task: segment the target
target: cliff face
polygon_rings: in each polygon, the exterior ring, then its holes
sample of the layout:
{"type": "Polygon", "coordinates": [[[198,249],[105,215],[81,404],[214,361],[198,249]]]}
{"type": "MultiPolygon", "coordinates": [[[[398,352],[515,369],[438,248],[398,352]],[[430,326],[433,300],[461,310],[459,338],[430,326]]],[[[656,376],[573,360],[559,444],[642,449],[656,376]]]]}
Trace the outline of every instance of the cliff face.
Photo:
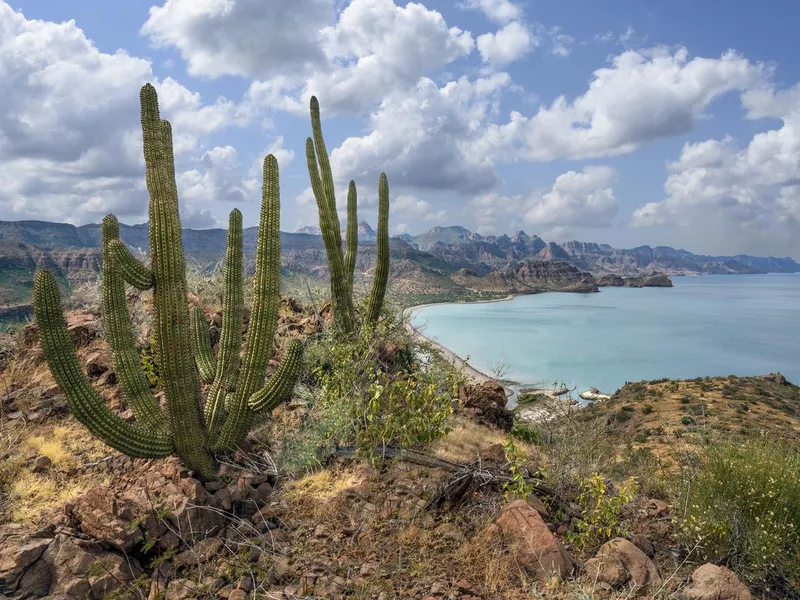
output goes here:
{"type": "Polygon", "coordinates": [[[472,290],[502,293],[533,293],[549,291],[557,291],[587,293],[598,291],[598,287],[592,275],[564,262],[548,261],[525,261],[520,267],[494,271],[481,278],[474,270],[462,269],[453,275],[454,281],[472,290]]]}
{"type": "Polygon", "coordinates": [[[632,277],[626,278],[616,275],[607,275],[600,277],[597,281],[598,287],[630,287],[634,288],[651,287],[673,287],[672,281],[666,276],[662,274],[657,274],[649,277],[632,277]]]}

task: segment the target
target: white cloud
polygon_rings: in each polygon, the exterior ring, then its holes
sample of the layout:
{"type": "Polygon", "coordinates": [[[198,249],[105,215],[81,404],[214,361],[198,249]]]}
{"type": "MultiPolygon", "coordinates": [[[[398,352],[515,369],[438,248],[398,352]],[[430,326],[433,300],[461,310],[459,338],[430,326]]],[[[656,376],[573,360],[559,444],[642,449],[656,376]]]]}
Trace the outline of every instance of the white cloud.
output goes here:
{"type": "Polygon", "coordinates": [[[430,222],[441,222],[447,218],[447,210],[443,209],[437,210],[430,202],[418,198],[412,195],[401,195],[392,198],[390,203],[391,213],[401,217],[407,217],[430,222]]]}
{"type": "Polygon", "coordinates": [[[493,232],[515,228],[521,224],[549,227],[551,231],[563,231],[570,227],[609,227],[619,210],[612,186],[617,174],[608,166],[587,166],[581,172],[569,171],[558,176],[549,190],[538,190],[525,195],[504,196],[493,192],[474,197],[470,204],[470,211],[479,227],[479,231],[493,232]]]}
{"type": "MultiPolygon", "coordinates": [[[[412,89],[423,75],[433,73],[456,60],[468,56],[475,46],[471,34],[456,27],[449,27],[440,13],[414,1],[400,7],[391,0],[353,0],[343,10],[334,24],[324,26],[314,35],[319,39],[324,58],[305,71],[299,71],[288,63],[285,69],[274,71],[269,78],[260,77],[259,69],[250,69],[246,73],[256,79],[247,91],[247,105],[288,111],[301,115],[307,114],[310,95],[318,95],[322,100],[325,113],[356,112],[368,109],[391,93],[412,89]]],[[[217,33],[223,37],[239,35],[236,30],[217,33]]],[[[201,47],[206,41],[200,36],[193,42],[201,47]]]]}
{"type": "Polygon", "coordinates": [[[377,181],[380,172],[387,172],[393,185],[474,193],[492,188],[499,180],[489,150],[495,139],[484,139],[488,118],[497,112],[498,93],[511,82],[507,73],[495,73],[490,76],[471,81],[465,77],[439,88],[431,79],[423,78],[411,94],[391,94],[370,117],[370,133],[362,137],[350,137],[332,152],[331,158],[335,176],[343,181],[353,178],[357,181],[377,181]]]}
{"type": "Polygon", "coordinates": [[[176,178],[181,198],[194,203],[209,203],[213,201],[220,201],[241,204],[251,200],[258,187],[259,181],[255,178],[242,179],[237,151],[232,146],[214,147],[203,154],[200,160],[202,171],[195,169],[185,171],[178,174],[176,178]]]}
{"type": "Polygon", "coordinates": [[[773,117],[782,111],[782,127],[755,134],[745,148],[739,148],[731,137],[685,144],[678,160],[668,165],[669,174],[664,185],[666,198],[659,202],[650,202],[635,211],[631,223],[636,226],[676,226],[681,230],[707,242],[712,241],[732,250],[745,248],[756,249],[767,246],[797,255],[800,250],[800,148],[800,99],[795,88],[771,94],[763,89],[742,99],[751,116],[773,117]]]}
{"type": "Polygon", "coordinates": [[[157,46],[175,46],[187,64],[190,75],[216,77],[223,75],[234,75],[257,78],[293,72],[303,74],[326,62],[319,33],[320,29],[329,24],[333,17],[333,5],[331,0],[293,0],[289,2],[270,2],[266,4],[260,0],[166,0],[162,6],[152,6],[142,32],[157,46]]]}
{"type": "Polygon", "coordinates": [[[627,51],[613,58],[610,66],[597,70],[587,92],[571,101],[561,95],[549,106],[544,106],[532,117],[528,118],[514,112],[510,123],[495,127],[494,135],[518,140],[524,157],[532,160],[547,161],[563,157],[576,159],[628,153],[649,141],[690,131],[697,120],[706,117],[705,110],[711,102],[729,90],[748,90],[762,80],[765,69],[732,52],[727,52],[717,59],[696,57],[691,59],[685,48],[670,51],[661,47],[644,51],[627,51]]]}
{"type": "Polygon", "coordinates": [[[512,21],[495,33],[489,33],[478,36],[476,44],[484,62],[500,65],[504,65],[517,60],[526,54],[536,46],[540,44],[540,40],[534,36],[528,28],[516,21],[512,21]]]}
{"type": "Polygon", "coordinates": [[[489,19],[503,24],[523,18],[522,11],[518,5],[507,0],[466,0],[458,5],[462,8],[481,11],[489,19]]]}
{"type": "Polygon", "coordinates": [[[526,223],[551,226],[559,226],[606,227],[611,225],[611,221],[618,211],[618,205],[611,186],[616,176],[613,170],[605,166],[587,166],[580,172],[570,171],[558,176],[551,190],[539,197],[535,195],[529,200],[529,208],[523,218],[526,223]]]}
{"type": "Polygon", "coordinates": [[[200,137],[224,127],[234,119],[235,106],[221,97],[214,105],[203,105],[200,98],[172,79],[156,82],[149,62],[121,51],[111,54],[101,53],[73,21],[58,23],[28,19],[0,1],[0,104],[0,212],[4,218],[37,218],[78,223],[95,220],[111,210],[124,218],[142,220],[146,214],[146,198],[139,118],[139,88],[146,81],[154,82],[162,99],[162,114],[173,122],[177,154],[196,148],[200,137]]]}

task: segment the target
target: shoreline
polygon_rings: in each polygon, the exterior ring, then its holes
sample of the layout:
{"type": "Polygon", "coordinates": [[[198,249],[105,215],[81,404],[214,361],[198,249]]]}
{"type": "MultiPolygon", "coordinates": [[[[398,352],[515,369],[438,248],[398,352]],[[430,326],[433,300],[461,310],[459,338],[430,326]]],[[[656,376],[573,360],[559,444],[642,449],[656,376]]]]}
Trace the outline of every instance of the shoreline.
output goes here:
{"type": "Polygon", "coordinates": [[[406,327],[413,338],[429,345],[437,351],[449,362],[466,375],[471,384],[479,384],[489,381],[498,381],[506,391],[507,397],[507,404],[513,402],[516,408],[515,398],[522,392],[531,392],[541,394],[555,400],[566,401],[569,396],[565,397],[563,390],[551,388],[541,387],[535,384],[513,383],[506,383],[491,376],[475,367],[462,357],[450,349],[421,332],[411,321],[411,317],[415,311],[426,307],[444,304],[471,304],[504,302],[513,300],[516,296],[529,294],[510,294],[502,298],[487,300],[479,300],[459,302],[434,302],[411,306],[404,309],[403,315],[406,319],[406,327]]]}

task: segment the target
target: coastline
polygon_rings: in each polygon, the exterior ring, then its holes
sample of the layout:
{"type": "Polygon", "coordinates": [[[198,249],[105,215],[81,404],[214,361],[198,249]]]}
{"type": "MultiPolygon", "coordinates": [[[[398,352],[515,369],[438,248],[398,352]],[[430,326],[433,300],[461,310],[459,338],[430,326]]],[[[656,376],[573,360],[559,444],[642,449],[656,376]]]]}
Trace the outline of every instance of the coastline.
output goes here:
{"type": "MultiPolygon", "coordinates": [[[[479,384],[489,381],[497,381],[493,377],[471,365],[468,361],[445,346],[422,333],[411,321],[411,317],[415,311],[430,306],[442,304],[471,304],[503,302],[513,300],[516,296],[529,294],[510,294],[505,297],[488,300],[479,300],[460,302],[427,303],[408,307],[403,311],[403,316],[406,320],[406,328],[415,340],[426,343],[437,351],[450,363],[467,376],[470,383],[479,384]]],[[[539,387],[534,384],[509,384],[499,381],[506,391],[507,402],[517,404],[513,401],[520,392],[533,392],[547,396],[553,399],[566,401],[562,390],[539,387]]]]}

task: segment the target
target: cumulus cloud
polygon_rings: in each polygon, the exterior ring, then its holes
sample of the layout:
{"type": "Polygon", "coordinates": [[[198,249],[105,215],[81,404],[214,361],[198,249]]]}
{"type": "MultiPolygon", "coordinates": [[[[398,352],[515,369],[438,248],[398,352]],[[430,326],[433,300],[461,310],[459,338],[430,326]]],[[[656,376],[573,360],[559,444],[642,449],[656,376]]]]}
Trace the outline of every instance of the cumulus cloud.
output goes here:
{"type": "Polygon", "coordinates": [[[541,42],[535,37],[527,27],[516,21],[512,21],[495,33],[481,34],[477,39],[477,47],[484,62],[500,65],[504,65],[517,60],[526,54],[541,42]]]}
{"type": "Polygon", "coordinates": [[[647,203],[634,212],[631,222],[636,226],[670,225],[707,239],[709,223],[714,225],[715,241],[728,247],[748,247],[755,250],[766,245],[796,254],[800,251],[800,153],[800,99],[795,88],[778,92],[764,88],[742,98],[751,118],[781,116],[782,126],[755,134],[745,147],[739,147],[731,137],[685,144],[679,158],[668,165],[669,172],[664,187],[666,198],[661,201],[647,203]]]}
{"type": "Polygon", "coordinates": [[[200,97],[172,79],[156,81],[149,62],[121,51],[111,54],[101,53],[72,21],[61,23],[27,19],[0,1],[0,64],[4,74],[0,79],[0,162],[0,212],[6,218],[39,218],[79,223],[98,219],[111,210],[123,218],[144,219],[146,211],[146,198],[139,118],[139,88],[146,81],[154,82],[159,92],[164,116],[173,122],[177,155],[196,149],[201,137],[224,127],[235,120],[236,107],[222,97],[210,106],[203,103],[200,97]]]}
{"type": "MultiPolygon", "coordinates": [[[[182,28],[183,34],[162,40],[180,48],[189,62],[190,71],[213,76],[226,74],[241,75],[254,79],[247,92],[247,104],[253,111],[263,107],[301,114],[307,113],[309,96],[316,94],[323,99],[325,110],[329,113],[365,111],[391,92],[412,88],[423,75],[430,74],[471,53],[475,44],[471,34],[456,27],[449,27],[440,13],[414,1],[400,7],[391,0],[353,0],[341,12],[335,22],[320,23],[312,19],[299,30],[295,22],[288,28],[283,23],[289,16],[274,19],[261,8],[261,3],[250,0],[239,0],[234,7],[257,5],[271,24],[248,23],[241,34],[239,27],[215,27],[212,34],[206,26],[182,28]],[[282,35],[313,40],[319,52],[302,69],[291,61],[283,61],[279,58],[290,51],[293,57],[298,50],[289,45],[273,54],[272,45],[281,43],[282,35]],[[261,53],[279,57],[274,63],[261,60],[261,53]],[[271,32],[278,27],[282,32],[274,41],[271,32]],[[248,38],[251,27],[256,32],[253,39],[248,38]],[[186,55],[185,48],[194,49],[186,55]]],[[[177,6],[192,18],[217,23],[233,17],[240,9],[234,8],[222,15],[214,2],[196,3],[192,0],[169,0],[163,7],[177,6]]],[[[285,3],[284,12],[296,14],[297,20],[306,21],[304,9],[296,3],[285,3]]],[[[320,0],[304,0],[303,4],[319,4],[320,0]]],[[[179,27],[165,19],[165,27],[179,27]]]]}
{"type": "Polygon", "coordinates": [[[229,75],[260,78],[292,72],[305,73],[326,62],[319,31],[331,22],[334,8],[331,0],[293,0],[289,2],[270,2],[268,6],[261,0],[166,0],[162,6],[152,6],[142,32],[157,46],[175,46],[187,64],[190,75],[214,77],[229,75]]]}
{"type": "Polygon", "coordinates": [[[504,24],[522,18],[522,10],[518,5],[507,0],[467,0],[457,5],[462,8],[470,10],[478,10],[491,20],[504,24]]]}
{"type": "Polygon", "coordinates": [[[690,57],[685,47],[672,51],[661,47],[640,51],[630,50],[612,58],[610,66],[596,70],[587,92],[571,101],[561,95],[549,106],[543,106],[530,118],[513,111],[509,124],[496,126],[494,135],[518,139],[519,151],[529,160],[548,161],[563,157],[577,159],[629,153],[648,141],[689,132],[697,120],[706,117],[705,110],[716,98],[729,91],[750,89],[763,78],[764,68],[733,52],[727,52],[719,58],[690,57]]]}
{"type": "Polygon", "coordinates": [[[581,172],[569,171],[558,176],[549,190],[537,190],[525,195],[504,196],[493,192],[475,197],[470,204],[470,210],[482,231],[491,232],[513,228],[521,223],[549,228],[551,232],[564,231],[570,227],[609,227],[618,212],[618,204],[611,186],[617,177],[615,171],[607,166],[587,166],[581,172]]]}
{"type": "Polygon", "coordinates": [[[437,209],[429,202],[411,195],[400,195],[391,199],[391,213],[396,215],[402,218],[407,217],[429,222],[443,222],[447,217],[447,210],[443,209],[437,209]]]}
{"type": "Polygon", "coordinates": [[[487,149],[494,141],[483,139],[488,118],[497,112],[498,93],[511,82],[507,73],[498,73],[472,81],[464,77],[440,88],[431,79],[423,78],[411,94],[394,94],[389,96],[371,116],[369,135],[347,138],[331,155],[335,175],[344,179],[376,181],[381,171],[391,172],[392,183],[422,188],[475,193],[489,189],[500,182],[490,155],[475,148],[479,145],[487,149]]]}

